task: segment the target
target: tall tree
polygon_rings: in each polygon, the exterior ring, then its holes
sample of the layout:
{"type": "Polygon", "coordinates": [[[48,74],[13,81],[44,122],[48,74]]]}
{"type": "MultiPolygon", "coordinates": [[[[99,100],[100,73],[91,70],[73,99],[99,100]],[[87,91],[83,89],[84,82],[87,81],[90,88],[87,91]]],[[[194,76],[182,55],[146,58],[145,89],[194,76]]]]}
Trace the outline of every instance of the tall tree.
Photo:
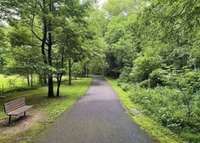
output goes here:
{"type": "Polygon", "coordinates": [[[13,0],[9,1],[5,0],[0,1],[1,9],[1,13],[5,13],[4,18],[8,19],[9,22],[10,20],[10,24],[14,24],[16,21],[20,21],[28,26],[32,32],[33,35],[40,41],[41,45],[41,52],[43,56],[43,61],[45,65],[44,72],[44,78],[45,80],[47,75],[48,83],[48,97],[54,97],[53,84],[53,74],[54,70],[53,59],[53,54],[52,56],[55,46],[56,42],[54,32],[56,27],[59,26],[58,21],[62,20],[66,21],[69,19],[73,19],[74,24],[75,23],[81,23],[83,20],[80,18],[84,17],[84,12],[87,4],[81,5],[79,0],[71,0],[67,1],[61,0],[39,0],[41,1],[35,0],[27,0],[23,1],[19,0],[13,0]]]}

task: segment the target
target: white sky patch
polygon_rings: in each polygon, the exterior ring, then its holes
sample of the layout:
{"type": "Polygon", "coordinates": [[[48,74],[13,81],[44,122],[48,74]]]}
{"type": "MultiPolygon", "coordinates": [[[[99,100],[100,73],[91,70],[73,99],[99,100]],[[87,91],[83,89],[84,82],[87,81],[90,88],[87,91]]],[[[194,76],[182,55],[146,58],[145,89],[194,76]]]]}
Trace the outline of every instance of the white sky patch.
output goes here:
{"type": "Polygon", "coordinates": [[[107,0],[97,0],[97,4],[100,8],[101,7],[105,4],[107,0]]]}

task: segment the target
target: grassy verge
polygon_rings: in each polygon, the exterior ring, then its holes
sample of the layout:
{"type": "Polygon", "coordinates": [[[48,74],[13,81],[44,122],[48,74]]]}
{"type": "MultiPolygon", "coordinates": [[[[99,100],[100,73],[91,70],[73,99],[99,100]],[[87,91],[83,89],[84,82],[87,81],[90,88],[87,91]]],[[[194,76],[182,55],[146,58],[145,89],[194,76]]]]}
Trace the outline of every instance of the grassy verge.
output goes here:
{"type": "Polygon", "coordinates": [[[143,114],[141,113],[143,112],[139,112],[139,114],[134,114],[130,111],[136,110],[137,111],[141,111],[141,107],[130,100],[128,93],[121,89],[118,85],[116,80],[108,79],[109,82],[112,86],[115,91],[118,95],[120,100],[121,100],[123,107],[129,111],[129,114],[134,122],[138,124],[143,129],[156,140],[157,140],[161,143],[182,143],[183,141],[174,134],[168,129],[163,127],[159,124],[149,117],[143,114]]]}
{"type": "Polygon", "coordinates": [[[15,142],[24,143],[32,143],[39,134],[43,131],[53,122],[54,122],[57,117],[67,109],[69,109],[79,98],[85,94],[91,82],[91,79],[82,79],[80,80],[73,81],[73,85],[72,86],[64,85],[61,86],[61,96],[60,98],[56,98],[50,99],[46,97],[47,93],[47,89],[44,87],[33,90],[21,92],[16,92],[11,95],[6,97],[7,98],[0,99],[0,119],[4,118],[6,117],[4,113],[3,112],[3,103],[15,98],[22,97],[20,96],[26,97],[27,103],[28,104],[34,105],[34,110],[40,111],[41,112],[45,114],[45,119],[32,125],[31,128],[26,131],[15,134],[16,133],[5,135],[0,134],[0,142],[3,143],[11,143],[15,142]]]}

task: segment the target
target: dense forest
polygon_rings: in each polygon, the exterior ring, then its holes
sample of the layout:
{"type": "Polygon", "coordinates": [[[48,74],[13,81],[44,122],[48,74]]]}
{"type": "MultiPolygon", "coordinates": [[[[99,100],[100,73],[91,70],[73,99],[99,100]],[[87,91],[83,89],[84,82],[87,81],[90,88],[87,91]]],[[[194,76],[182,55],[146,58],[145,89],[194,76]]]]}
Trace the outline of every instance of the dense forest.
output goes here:
{"type": "Polygon", "coordinates": [[[0,73],[7,75],[16,74],[21,75],[27,78],[27,85],[32,86],[34,76],[38,77],[38,84],[48,86],[48,97],[52,97],[61,95],[59,90],[63,79],[68,76],[68,84],[72,85],[72,78],[87,76],[90,74],[102,74],[108,77],[118,79],[118,85],[125,91],[129,92],[129,98],[134,102],[140,105],[144,113],[151,117],[163,126],[168,128],[185,141],[193,143],[198,143],[200,140],[200,71],[200,50],[199,46],[200,42],[200,2],[197,0],[109,0],[103,3],[97,1],[61,0],[0,0],[0,17],[1,21],[0,32],[0,73]],[[56,84],[56,93],[54,90],[54,84],[56,84]]]}
{"type": "Polygon", "coordinates": [[[189,142],[199,142],[200,132],[200,98],[199,94],[200,84],[200,74],[199,70],[200,62],[199,44],[200,40],[199,35],[200,31],[199,18],[199,1],[193,0],[179,0],[137,1],[127,0],[126,2],[118,0],[110,0],[108,4],[105,7],[106,13],[108,17],[106,28],[104,26],[103,34],[107,47],[105,52],[107,65],[105,69],[105,73],[115,78],[119,78],[119,85],[126,91],[128,91],[131,99],[142,106],[144,112],[148,115],[152,117],[163,125],[179,135],[189,142]]]}

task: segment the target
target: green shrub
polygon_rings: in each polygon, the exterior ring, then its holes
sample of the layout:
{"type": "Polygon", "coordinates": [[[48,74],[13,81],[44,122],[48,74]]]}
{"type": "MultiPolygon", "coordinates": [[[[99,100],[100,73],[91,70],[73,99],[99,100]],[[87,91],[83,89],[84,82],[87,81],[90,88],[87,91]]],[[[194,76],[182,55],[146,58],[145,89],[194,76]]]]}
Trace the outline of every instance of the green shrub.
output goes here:
{"type": "Polygon", "coordinates": [[[124,67],[120,75],[119,80],[122,82],[129,82],[130,80],[130,79],[129,75],[131,71],[131,68],[127,67],[124,67]]]}
{"type": "Polygon", "coordinates": [[[143,88],[139,86],[133,85],[132,85],[129,91],[130,99],[131,97],[132,101],[138,104],[142,107],[144,113],[152,117],[166,127],[177,133],[181,133],[185,131],[187,128],[187,132],[192,133],[196,136],[199,136],[195,133],[199,132],[200,126],[199,121],[200,117],[200,113],[199,112],[200,108],[199,97],[195,95],[195,98],[190,101],[193,106],[193,108],[189,108],[193,111],[190,118],[188,118],[188,109],[187,104],[185,104],[183,99],[185,98],[183,94],[180,90],[168,87],[157,87],[153,89],[149,88],[143,88]]]}
{"type": "Polygon", "coordinates": [[[131,87],[130,84],[126,83],[122,84],[121,83],[121,87],[124,91],[128,91],[131,87]]]}
{"type": "Polygon", "coordinates": [[[184,73],[180,74],[180,76],[177,76],[177,81],[176,81],[178,85],[178,89],[179,88],[183,90],[186,89],[193,94],[194,93],[198,92],[200,89],[200,72],[194,71],[187,71],[184,73]]]}
{"type": "Polygon", "coordinates": [[[166,85],[167,78],[165,77],[168,75],[167,71],[164,70],[160,68],[159,68],[155,70],[150,74],[149,78],[150,80],[150,85],[151,87],[162,86],[166,85]]]}
{"type": "Polygon", "coordinates": [[[141,87],[147,88],[150,87],[150,80],[148,79],[149,80],[145,80],[139,83],[138,85],[141,87]]]}
{"type": "Polygon", "coordinates": [[[161,63],[161,60],[159,56],[155,57],[156,56],[141,56],[137,58],[134,62],[134,66],[130,74],[130,79],[134,82],[140,82],[148,79],[151,72],[160,67],[161,63]]]}

